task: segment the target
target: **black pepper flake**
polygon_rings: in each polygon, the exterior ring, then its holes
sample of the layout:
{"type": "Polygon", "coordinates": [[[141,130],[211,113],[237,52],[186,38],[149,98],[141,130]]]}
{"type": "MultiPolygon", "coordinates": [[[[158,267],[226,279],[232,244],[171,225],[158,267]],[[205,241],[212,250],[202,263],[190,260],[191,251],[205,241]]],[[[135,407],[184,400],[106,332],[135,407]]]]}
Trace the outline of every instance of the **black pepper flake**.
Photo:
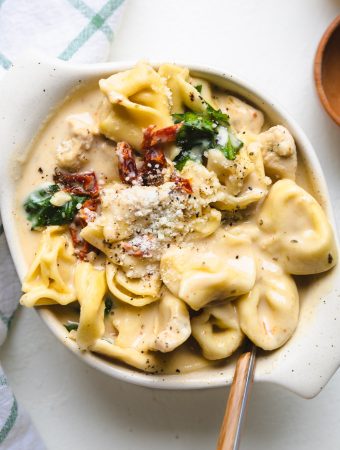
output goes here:
{"type": "Polygon", "coordinates": [[[259,221],[259,225],[262,226],[263,225],[263,221],[261,218],[259,221]]]}
{"type": "Polygon", "coordinates": [[[177,368],[176,371],[176,373],[180,373],[181,372],[180,369],[177,368]]]}
{"type": "Polygon", "coordinates": [[[298,240],[294,239],[293,239],[289,242],[294,243],[298,243],[298,240]]]}
{"type": "Polygon", "coordinates": [[[42,174],[43,172],[43,170],[40,166],[38,169],[38,172],[42,174]]]}
{"type": "Polygon", "coordinates": [[[332,254],[329,253],[328,256],[328,262],[330,265],[333,261],[333,257],[332,254]]]}

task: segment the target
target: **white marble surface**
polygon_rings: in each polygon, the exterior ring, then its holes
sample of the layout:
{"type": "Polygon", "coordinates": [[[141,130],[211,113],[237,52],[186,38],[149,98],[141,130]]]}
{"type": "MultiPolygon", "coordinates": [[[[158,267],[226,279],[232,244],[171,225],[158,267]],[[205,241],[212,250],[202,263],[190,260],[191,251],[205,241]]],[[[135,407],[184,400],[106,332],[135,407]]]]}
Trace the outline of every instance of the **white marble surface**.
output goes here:
{"type": "MultiPolygon", "coordinates": [[[[315,49],[323,31],[340,10],[340,0],[130,0],[120,32],[117,36],[112,51],[112,59],[178,59],[217,65],[246,79],[278,100],[300,123],[315,146],[328,179],[337,219],[340,224],[340,147],[340,129],[330,121],[320,106],[314,90],[312,75],[312,65],[315,49]]],[[[0,356],[18,400],[28,409],[49,450],[89,449],[150,450],[158,449],[199,450],[214,449],[227,394],[225,389],[189,392],[153,391],[115,381],[80,362],[51,335],[33,310],[20,310],[16,315],[9,338],[0,356]]],[[[305,401],[277,387],[266,385],[255,385],[241,448],[245,450],[315,450],[319,449],[336,450],[340,449],[340,371],[316,399],[305,401]]]]}

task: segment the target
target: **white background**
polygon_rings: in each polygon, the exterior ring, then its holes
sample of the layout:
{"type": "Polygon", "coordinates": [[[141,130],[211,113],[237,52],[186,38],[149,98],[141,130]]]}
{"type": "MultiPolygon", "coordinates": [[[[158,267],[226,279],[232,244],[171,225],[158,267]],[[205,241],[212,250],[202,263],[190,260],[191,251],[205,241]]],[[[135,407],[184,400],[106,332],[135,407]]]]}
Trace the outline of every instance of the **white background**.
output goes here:
{"type": "MultiPolygon", "coordinates": [[[[112,59],[178,59],[219,66],[247,80],[279,101],[300,123],[315,146],[328,180],[338,223],[340,219],[340,131],[323,112],[315,93],[312,75],[313,57],[319,40],[325,28],[340,10],[340,0],[130,0],[123,22],[112,49],[112,59]]],[[[1,354],[1,360],[18,400],[29,411],[49,450],[68,450],[117,449],[121,450],[214,449],[228,393],[226,388],[205,391],[177,392],[154,391],[115,381],[80,362],[53,337],[33,310],[20,310],[16,315],[9,338],[1,354]]],[[[278,387],[258,384],[254,386],[247,422],[242,444],[244,450],[318,450],[340,450],[340,374],[339,372],[317,398],[309,401],[303,400],[278,387]]]]}

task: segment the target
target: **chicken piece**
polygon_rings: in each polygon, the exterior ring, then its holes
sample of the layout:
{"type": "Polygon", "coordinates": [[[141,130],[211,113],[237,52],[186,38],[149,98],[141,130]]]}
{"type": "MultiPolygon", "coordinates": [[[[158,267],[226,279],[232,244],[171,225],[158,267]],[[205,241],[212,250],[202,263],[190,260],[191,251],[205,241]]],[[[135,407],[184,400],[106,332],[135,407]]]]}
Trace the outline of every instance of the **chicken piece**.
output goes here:
{"type": "Polygon", "coordinates": [[[282,125],[276,125],[259,135],[258,140],[261,146],[261,150],[263,158],[266,176],[267,175],[275,181],[276,180],[284,178],[295,179],[297,164],[297,156],[295,143],[293,138],[289,131],[282,125]]]}
{"type": "Polygon", "coordinates": [[[56,150],[57,154],[56,157],[58,166],[64,169],[74,171],[79,169],[87,160],[87,153],[90,149],[93,143],[94,137],[98,133],[98,129],[92,117],[89,113],[82,113],[68,116],[67,120],[69,125],[70,139],[64,140],[59,144],[56,150]]]}

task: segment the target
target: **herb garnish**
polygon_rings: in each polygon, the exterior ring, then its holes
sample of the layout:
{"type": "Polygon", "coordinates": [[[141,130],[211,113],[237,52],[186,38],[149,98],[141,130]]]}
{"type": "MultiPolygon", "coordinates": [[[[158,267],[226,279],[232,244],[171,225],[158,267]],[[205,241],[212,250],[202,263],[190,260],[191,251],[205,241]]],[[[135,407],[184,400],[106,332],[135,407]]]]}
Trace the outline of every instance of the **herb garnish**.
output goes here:
{"type": "Polygon", "coordinates": [[[64,323],[64,327],[68,330],[66,331],[71,332],[73,330],[77,330],[79,325],[77,322],[73,322],[69,321],[69,323],[65,324],[64,323]]]}
{"type": "Polygon", "coordinates": [[[112,299],[110,297],[106,297],[105,302],[104,316],[107,316],[111,311],[113,304],[112,299]]]}
{"type": "Polygon", "coordinates": [[[190,111],[182,114],[173,114],[174,123],[182,123],[182,127],[179,130],[176,137],[176,143],[182,150],[175,160],[176,168],[180,171],[188,160],[202,162],[203,154],[205,150],[216,148],[220,150],[228,160],[234,160],[243,143],[234,135],[230,128],[229,117],[220,110],[216,110],[206,102],[206,109],[202,112],[198,113],[190,111]]]}
{"type": "Polygon", "coordinates": [[[85,203],[83,202],[89,197],[70,194],[71,199],[62,206],[54,206],[50,201],[54,194],[60,190],[59,186],[55,184],[52,184],[31,193],[24,204],[24,208],[27,214],[28,219],[31,223],[31,228],[34,229],[45,226],[54,225],[62,225],[71,222],[78,211],[77,205],[85,203]]]}

